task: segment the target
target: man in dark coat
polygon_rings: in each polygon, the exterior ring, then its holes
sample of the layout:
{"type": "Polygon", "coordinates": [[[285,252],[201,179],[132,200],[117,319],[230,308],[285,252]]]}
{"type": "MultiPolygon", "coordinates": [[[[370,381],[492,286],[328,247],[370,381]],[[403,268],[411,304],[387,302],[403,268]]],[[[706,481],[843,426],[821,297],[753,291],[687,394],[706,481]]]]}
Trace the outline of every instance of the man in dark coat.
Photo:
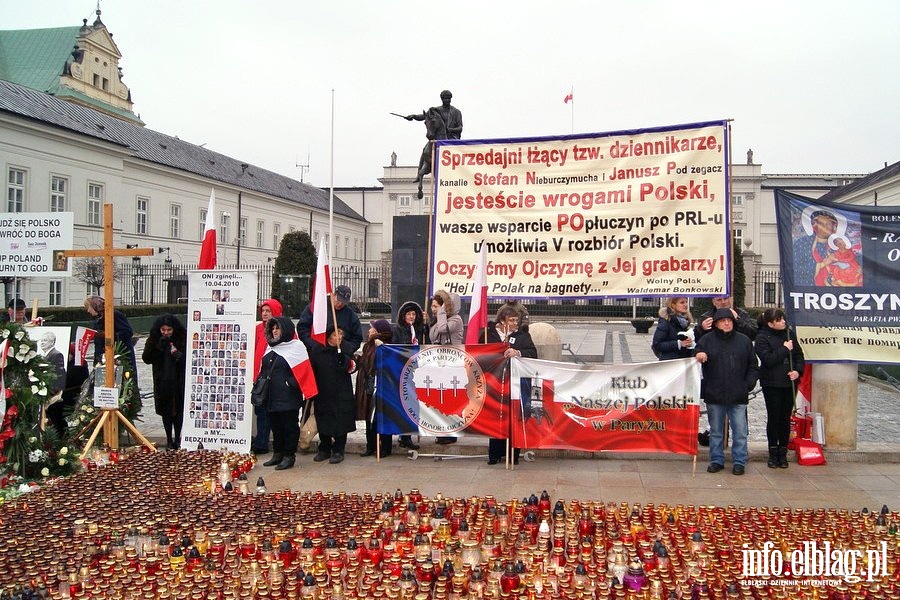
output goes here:
{"type": "Polygon", "coordinates": [[[749,392],[754,388],[758,377],[757,359],[750,338],[735,330],[735,319],[731,309],[721,308],[714,314],[714,328],[712,334],[704,336],[697,344],[696,359],[703,364],[704,391],[710,430],[710,462],[707,471],[713,474],[724,469],[724,433],[726,416],[731,426],[733,475],[743,475],[748,457],[748,429],[747,408],[749,392]]]}
{"type": "MultiPolygon", "coordinates": [[[[495,322],[489,322],[486,331],[482,330],[479,335],[479,340],[487,339],[487,343],[506,343],[509,347],[503,352],[506,358],[516,357],[537,358],[537,349],[528,331],[528,325],[520,324],[520,313],[514,305],[507,303],[499,308],[495,322]]],[[[494,465],[504,459],[506,447],[506,439],[489,438],[488,465],[494,465]]],[[[530,410],[530,382],[526,377],[519,383],[522,387],[521,394],[523,406],[527,414],[530,410]]],[[[514,464],[518,464],[520,449],[516,448],[514,452],[514,464]]]]}
{"type": "Polygon", "coordinates": [[[342,330],[329,327],[327,331],[327,346],[316,344],[310,354],[310,359],[318,388],[319,394],[315,402],[315,413],[320,441],[318,451],[314,459],[315,463],[327,460],[333,465],[343,461],[348,433],[356,430],[356,407],[350,374],[356,368],[351,355],[344,352],[338,352],[338,347],[342,345],[342,330]]]}
{"type": "MultiPolygon", "coordinates": [[[[341,351],[351,357],[358,351],[363,341],[362,328],[358,317],[349,305],[351,298],[351,289],[345,285],[340,285],[335,288],[331,301],[334,306],[338,326],[344,333],[341,345],[341,351]]],[[[313,323],[313,317],[311,305],[307,305],[300,317],[297,326],[298,335],[310,352],[317,346],[321,346],[310,336],[313,323]]],[[[334,327],[330,305],[327,311],[327,330],[334,327]]]]}

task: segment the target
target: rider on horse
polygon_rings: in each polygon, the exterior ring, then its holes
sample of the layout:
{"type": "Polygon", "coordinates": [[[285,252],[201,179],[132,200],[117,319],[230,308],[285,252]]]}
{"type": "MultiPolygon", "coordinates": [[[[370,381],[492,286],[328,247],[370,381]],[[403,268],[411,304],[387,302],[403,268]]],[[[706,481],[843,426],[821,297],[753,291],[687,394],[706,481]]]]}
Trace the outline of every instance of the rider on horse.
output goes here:
{"type": "Polygon", "coordinates": [[[416,120],[425,122],[427,142],[420,158],[418,173],[416,180],[419,184],[418,197],[422,199],[422,183],[424,176],[432,172],[432,150],[433,140],[460,139],[463,126],[461,111],[450,104],[452,93],[448,90],[443,90],[440,95],[442,102],[441,106],[433,107],[419,114],[412,114],[405,117],[408,121],[416,120]]]}

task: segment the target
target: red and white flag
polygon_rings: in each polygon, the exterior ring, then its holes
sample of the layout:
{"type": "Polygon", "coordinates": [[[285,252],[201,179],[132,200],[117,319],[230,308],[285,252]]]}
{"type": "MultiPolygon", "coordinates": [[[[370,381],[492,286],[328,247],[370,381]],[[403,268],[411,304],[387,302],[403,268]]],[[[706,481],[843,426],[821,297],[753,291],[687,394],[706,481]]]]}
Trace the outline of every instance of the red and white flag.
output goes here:
{"type": "Polygon", "coordinates": [[[797,391],[795,406],[796,412],[800,415],[806,415],[812,412],[811,408],[812,392],[812,364],[807,362],[804,366],[804,371],[800,378],[796,381],[797,391]]]}
{"type": "Polygon", "coordinates": [[[482,243],[478,261],[473,275],[474,287],[471,300],[470,311],[465,340],[465,344],[479,344],[479,332],[488,326],[487,312],[488,308],[487,301],[486,258],[486,245],[482,243]]]}
{"type": "Polygon", "coordinates": [[[572,91],[570,91],[564,98],[564,103],[569,103],[570,101],[574,102],[574,96],[572,91]]]}
{"type": "Polygon", "coordinates": [[[287,342],[283,342],[274,346],[269,346],[266,352],[275,352],[284,358],[290,367],[299,387],[306,399],[311,398],[319,394],[313,371],[305,345],[299,339],[295,338],[287,342]]]}
{"type": "Polygon", "coordinates": [[[215,269],[217,264],[216,253],[216,233],[214,208],[215,198],[214,189],[211,189],[210,199],[206,216],[204,233],[198,266],[199,270],[208,270],[215,269]]]}
{"type": "Polygon", "coordinates": [[[97,331],[86,327],[80,326],[76,329],[75,344],[75,351],[74,362],[75,366],[83,366],[87,365],[88,350],[92,344],[97,331]]]}
{"type": "Polygon", "coordinates": [[[317,260],[316,278],[314,283],[311,304],[311,310],[313,318],[310,337],[324,346],[326,345],[326,333],[328,317],[328,298],[332,293],[332,284],[330,276],[330,269],[324,237],[320,241],[320,245],[317,260]]]}

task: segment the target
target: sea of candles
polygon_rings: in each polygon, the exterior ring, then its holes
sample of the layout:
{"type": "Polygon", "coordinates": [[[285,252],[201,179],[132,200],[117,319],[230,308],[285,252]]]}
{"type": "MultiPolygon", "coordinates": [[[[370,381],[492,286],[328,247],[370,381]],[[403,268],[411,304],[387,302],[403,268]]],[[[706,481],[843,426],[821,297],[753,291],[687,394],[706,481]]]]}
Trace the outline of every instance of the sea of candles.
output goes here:
{"type": "Polygon", "coordinates": [[[252,456],[209,451],[132,452],[66,479],[59,479],[0,508],[0,598],[102,598],[107,599],[346,598],[451,599],[498,598],[687,599],[774,598],[869,599],[900,598],[900,515],[883,506],[880,510],[795,509],[742,506],[702,506],[606,502],[599,499],[553,499],[546,493],[502,501],[489,495],[468,498],[426,497],[417,490],[362,494],[266,490],[265,481],[247,481],[255,460],[252,456]]]}

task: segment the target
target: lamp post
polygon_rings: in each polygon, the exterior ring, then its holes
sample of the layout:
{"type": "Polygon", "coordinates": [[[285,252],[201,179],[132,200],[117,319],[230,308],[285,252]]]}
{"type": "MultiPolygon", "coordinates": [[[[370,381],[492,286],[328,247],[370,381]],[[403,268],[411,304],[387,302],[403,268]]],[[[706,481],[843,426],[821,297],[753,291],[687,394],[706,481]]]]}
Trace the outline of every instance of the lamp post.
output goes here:
{"type": "MultiPolygon", "coordinates": [[[[238,232],[237,239],[236,268],[240,268],[242,237],[241,225],[242,221],[242,190],[239,190],[238,194],[237,211],[237,228],[238,232]]],[[[241,173],[239,177],[242,177],[246,172],[249,165],[245,163],[241,163],[241,173]]]]}
{"type": "MultiPolygon", "coordinates": [[[[132,256],[132,268],[133,304],[137,304],[139,299],[138,286],[139,281],[142,274],[141,271],[142,269],[140,256],[132,256]]],[[[126,244],[127,249],[139,248],[139,244],[126,244]]]]}

